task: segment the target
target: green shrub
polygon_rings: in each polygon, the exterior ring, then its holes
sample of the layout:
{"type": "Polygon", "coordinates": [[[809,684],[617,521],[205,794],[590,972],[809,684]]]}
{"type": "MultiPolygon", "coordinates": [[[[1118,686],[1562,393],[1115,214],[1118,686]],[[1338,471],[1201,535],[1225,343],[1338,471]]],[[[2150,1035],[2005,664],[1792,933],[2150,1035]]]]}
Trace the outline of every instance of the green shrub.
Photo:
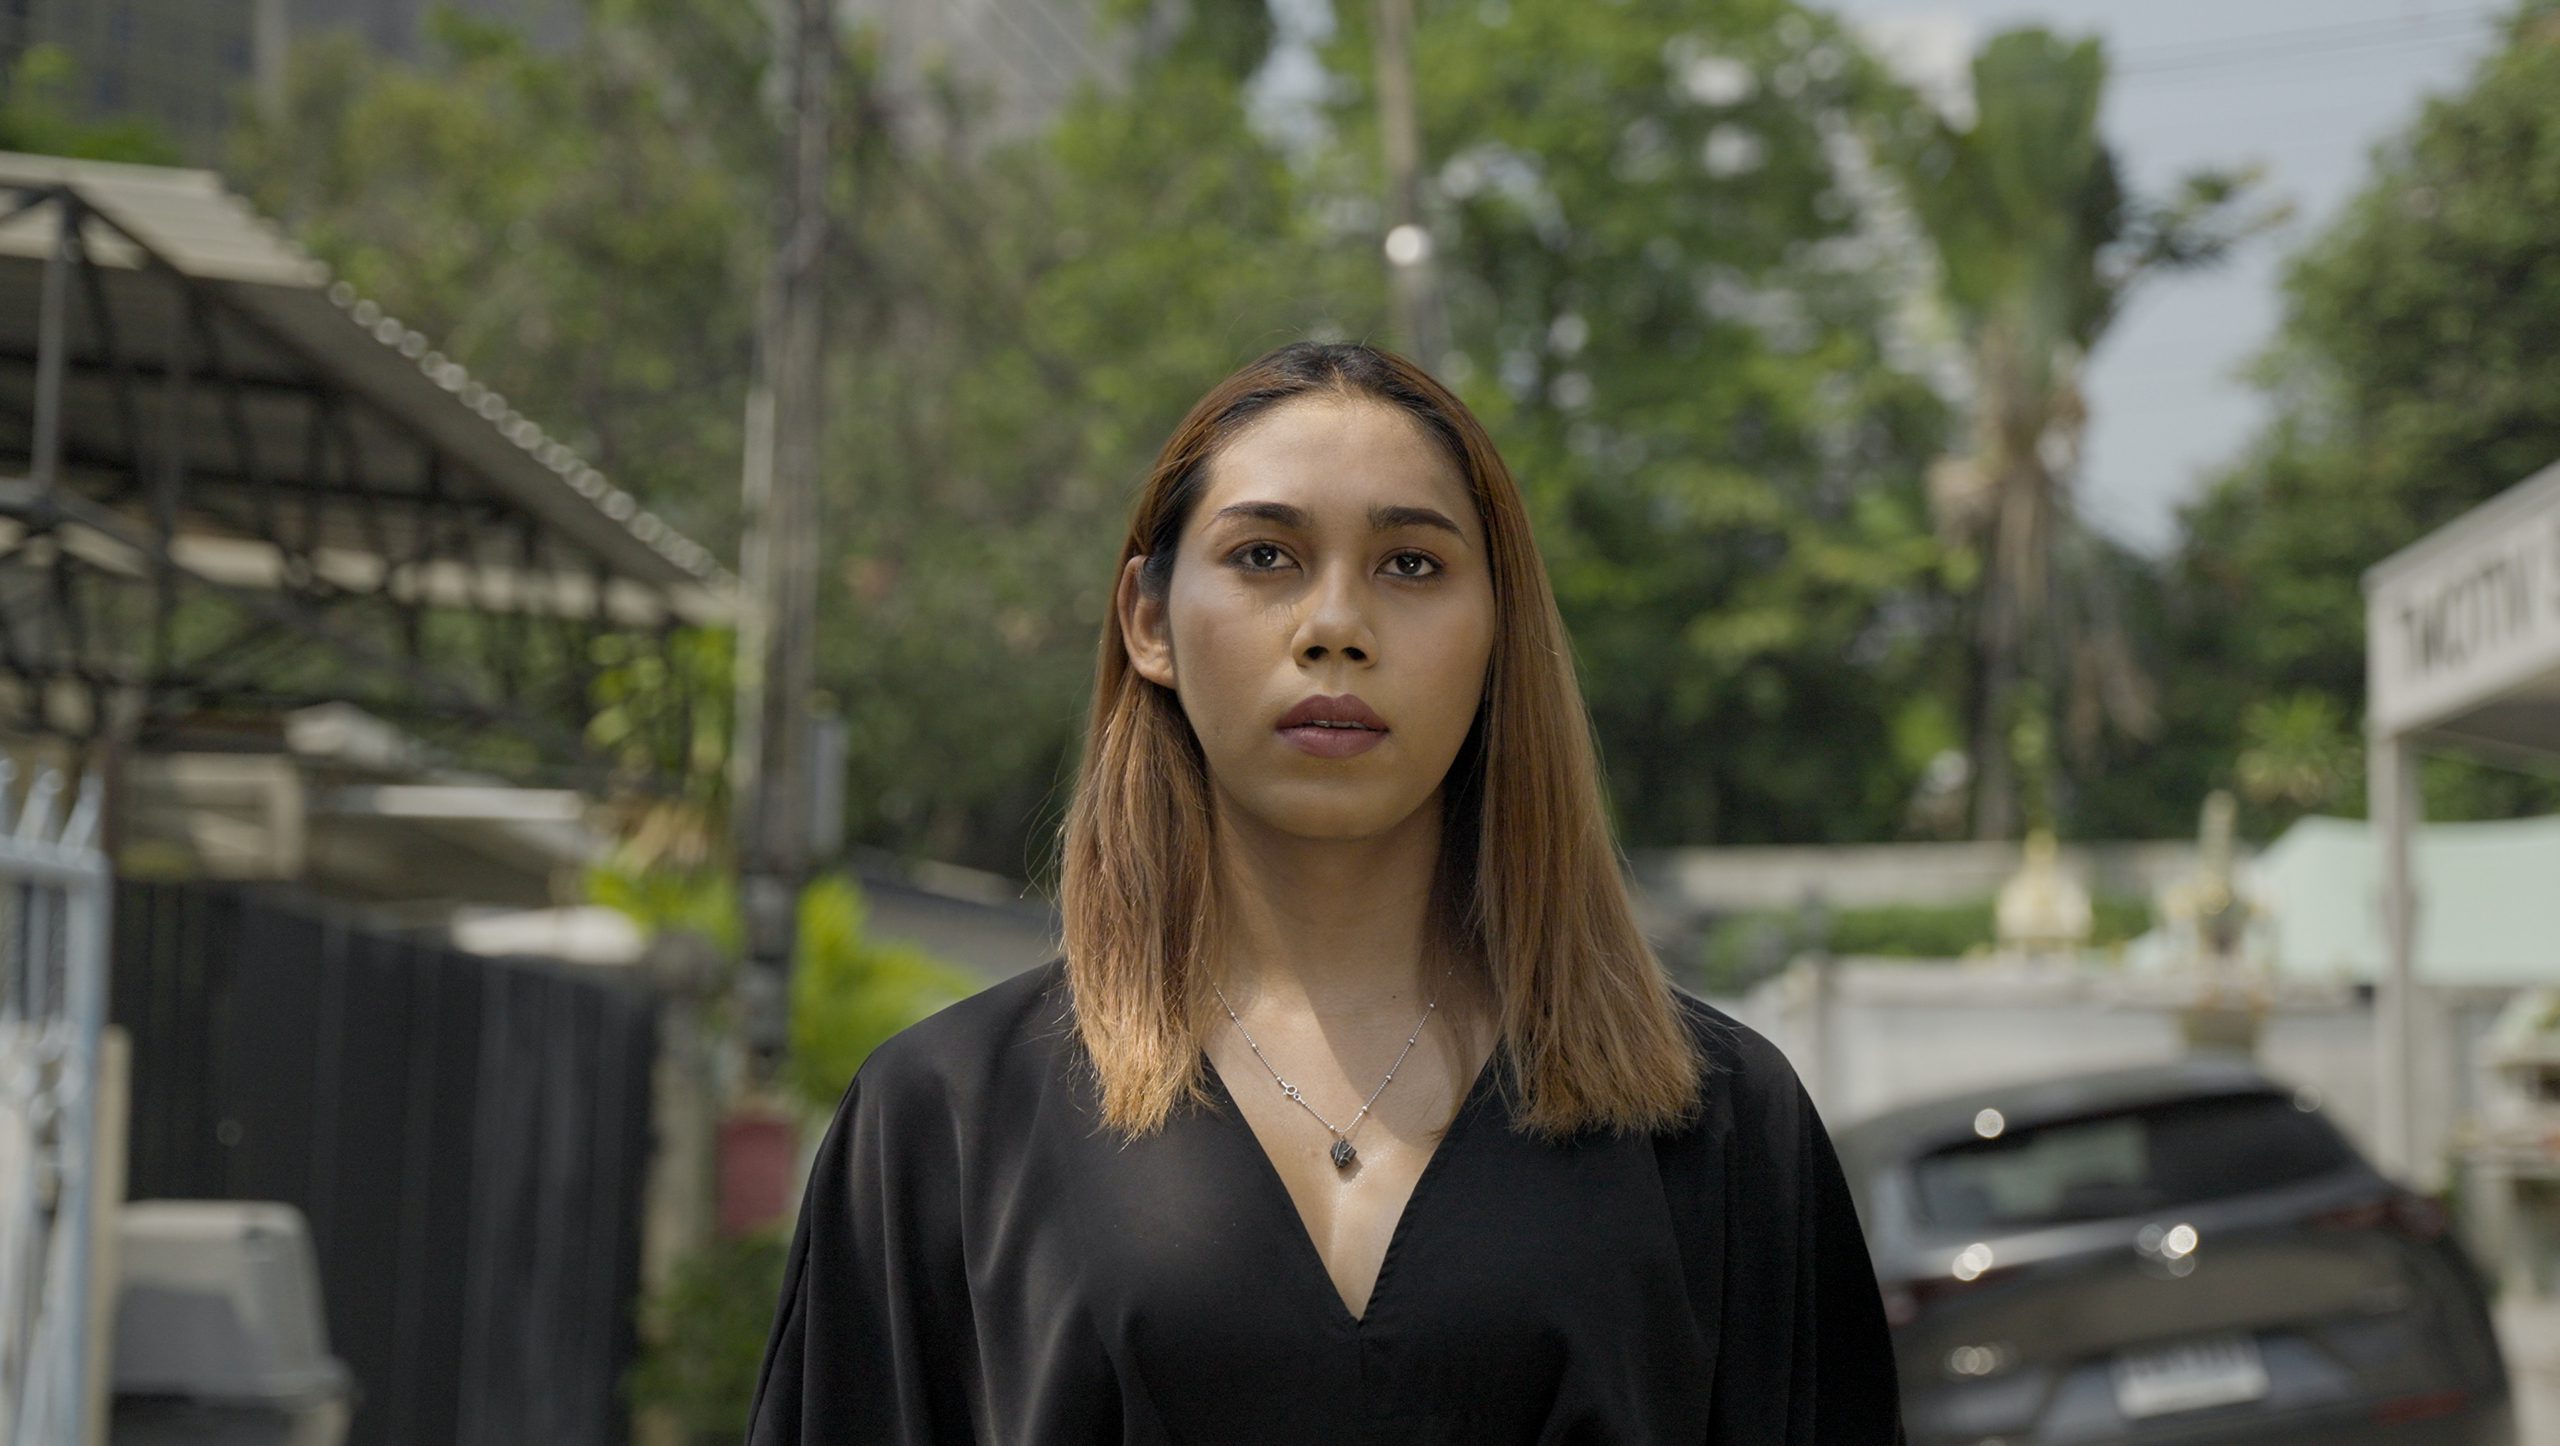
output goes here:
{"type": "Polygon", "coordinates": [[[975,981],[912,945],[880,941],[865,934],[866,905],[852,879],[831,876],[812,884],[800,897],[797,961],[793,974],[789,1056],[784,1066],[784,1083],[802,1108],[816,1116],[830,1113],[866,1055],[899,1030],[975,990],[975,981]]]}
{"type": "MultiPolygon", "coordinates": [[[[1834,955],[1949,961],[1992,948],[1996,941],[1994,903],[1983,899],[1962,904],[1878,906],[1830,912],[1821,919],[1822,939],[1814,938],[1815,917],[1801,910],[1747,912],[1721,917],[1704,930],[1681,971],[1685,983],[1707,994],[1743,994],[1803,953],[1822,944],[1834,955]]],[[[2136,897],[2103,895],[2093,899],[2091,948],[2111,949],[2147,931],[2153,923],[2148,902],[2136,897]]]]}
{"type": "Polygon", "coordinates": [[[1884,906],[1840,911],[1830,919],[1830,947],[1833,954],[1921,958],[1956,958],[1993,945],[1996,938],[1993,903],[1987,900],[1967,904],[1884,906]]]}
{"type": "Polygon", "coordinates": [[[1747,993],[1760,982],[1783,969],[1806,945],[1800,929],[1801,916],[1794,913],[1753,912],[1726,916],[1715,921],[1701,934],[1682,974],[1683,982],[1704,995],[1730,997],[1747,993]]]}
{"type": "Polygon", "coordinates": [[[635,1407],[661,1412],[690,1442],[731,1444],[743,1439],[762,1353],[779,1301],[788,1248],[788,1233],[779,1227],[752,1235],[710,1242],[676,1263],[664,1285],[641,1305],[641,1330],[648,1347],[627,1378],[628,1395],[635,1407]]]}
{"type": "MultiPolygon", "coordinates": [[[[861,891],[852,878],[830,875],[810,884],[799,897],[789,1046],[780,1081],[813,1130],[833,1110],[850,1078],[870,1051],[899,1030],[973,990],[974,980],[916,947],[869,937],[861,891]]],[[[709,1241],[684,1257],[640,1306],[641,1354],[626,1382],[634,1407],[661,1411],[690,1441],[732,1443],[743,1438],[757,1372],[780,1291],[788,1234],[780,1228],[747,1237],[709,1241]]],[[[617,871],[606,867],[589,875],[589,898],[625,911],[650,930],[685,927],[716,941],[734,961],[741,933],[734,884],[719,871],[617,871]]]]}

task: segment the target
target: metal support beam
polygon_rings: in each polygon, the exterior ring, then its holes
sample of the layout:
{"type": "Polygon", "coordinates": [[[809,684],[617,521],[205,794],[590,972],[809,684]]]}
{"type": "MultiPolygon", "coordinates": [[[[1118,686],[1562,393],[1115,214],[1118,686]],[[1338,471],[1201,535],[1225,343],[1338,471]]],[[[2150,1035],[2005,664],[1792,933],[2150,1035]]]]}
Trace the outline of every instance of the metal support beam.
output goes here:
{"type": "Polygon", "coordinates": [[[2426,1189],[2433,1182],[2419,1178],[2431,1163],[2418,1158],[2415,1123],[2415,956],[2418,901],[2412,865],[2413,835],[2423,818],[2414,751],[2405,737],[2388,735],[2371,738],[2368,749],[2368,814],[2377,856],[2376,895],[2385,949],[2376,994],[2379,1142],[2383,1168],[2426,1189]]]}
{"type": "MultiPolygon", "coordinates": [[[[39,250],[10,257],[33,301],[0,361],[24,400],[0,421],[0,705],[12,724],[91,743],[101,725],[161,737],[178,718],[210,704],[274,708],[336,700],[449,731],[458,743],[503,736],[602,779],[583,737],[596,637],[648,634],[693,600],[652,573],[626,573],[612,540],[556,525],[538,504],[501,493],[417,420],[356,387],[223,284],[190,274],[70,185],[46,181],[0,185],[0,219],[15,217],[39,250]],[[512,609],[550,610],[547,619],[491,617],[512,609]],[[613,586],[580,592],[591,574],[613,586]]],[[[659,793],[666,780],[630,779],[642,792],[659,793]]]]}
{"type": "Polygon", "coordinates": [[[77,198],[61,193],[54,242],[45,262],[39,304],[37,381],[30,477],[48,492],[58,479],[62,436],[62,410],[64,375],[68,360],[68,299],[81,208],[77,198]]]}

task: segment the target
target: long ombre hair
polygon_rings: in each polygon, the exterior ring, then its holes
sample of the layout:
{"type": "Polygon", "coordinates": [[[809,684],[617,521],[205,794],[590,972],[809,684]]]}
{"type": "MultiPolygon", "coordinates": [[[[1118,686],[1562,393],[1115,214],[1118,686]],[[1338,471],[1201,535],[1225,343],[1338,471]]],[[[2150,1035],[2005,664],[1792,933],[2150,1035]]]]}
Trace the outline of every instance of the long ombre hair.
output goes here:
{"type": "MultiPolygon", "coordinates": [[[[1481,425],[1456,396],[1404,358],[1366,345],[1302,343],[1271,351],[1224,380],[1193,406],[1159,453],[1139,493],[1120,560],[1145,557],[1138,584],[1159,598],[1169,583],[1178,542],[1217,453],[1256,417],[1291,399],[1320,391],[1399,407],[1447,449],[1472,492],[1490,552],[1496,623],[1485,698],[1442,788],[1444,822],[1432,911],[1440,943],[1481,967],[1511,1071],[1504,1082],[1521,1127],[1551,1137],[1591,1129],[1665,1130],[1692,1117],[1704,1067],[1664,973],[1635,924],[1602,805],[1596,760],[1566,635],[1513,478],[1481,425]]],[[[1201,956],[1217,937],[1211,790],[1203,753],[1175,693],[1134,671],[1116,605],[1103,626],[1086,748],[1065,829],[1061,881],[1065,953],[1078,1031],[1096,1072],[1105,1124],[1133,1137],[1154,1131],[1180,1102],[1208,1099],[1199,1030],[1208,986],[1201,956]]]]}

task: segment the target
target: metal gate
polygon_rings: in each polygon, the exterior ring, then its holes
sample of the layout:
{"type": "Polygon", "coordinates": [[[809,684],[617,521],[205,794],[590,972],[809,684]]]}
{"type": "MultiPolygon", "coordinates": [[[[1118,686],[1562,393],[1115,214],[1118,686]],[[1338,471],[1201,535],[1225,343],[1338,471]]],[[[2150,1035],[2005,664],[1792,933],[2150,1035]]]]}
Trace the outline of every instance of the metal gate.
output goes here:
{"type": "Polygon", "coordinates": [[[101,791],[95,776],[85,781],[67,818],[55,818],[63,779],[50,769],[39,773],[20,801],[13,799],[14,767],[0,759],[0,1446],[45,1446],[83,1441],[93,1198],[94,1109],[105,994],[110,867],[94,841],[101,791]]]}
{"type": "Polygon", "coordinates": [[[646,989],[618,976],[526,959],[486,959],[380,929],[358,912],[269,886],[121,879],[115,886],[111,1019],[133,1039],[127,1187],[131,1198],[270,1200],[293,1204],[310,1223],[333,1352],[351,1368],[360,1391],[349,1446],[617,1446],[631,1434],[619,1384],[636,1355],[642,1209],[650,1152],[658,1005],[646,989]]]}

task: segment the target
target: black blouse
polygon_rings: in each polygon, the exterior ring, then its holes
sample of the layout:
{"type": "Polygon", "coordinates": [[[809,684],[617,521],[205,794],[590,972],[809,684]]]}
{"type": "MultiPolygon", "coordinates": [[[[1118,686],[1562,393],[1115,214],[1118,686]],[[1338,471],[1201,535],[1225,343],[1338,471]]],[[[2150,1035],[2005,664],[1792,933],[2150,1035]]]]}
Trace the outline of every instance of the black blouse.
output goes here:
{"type": "Polygon", "coordinates": [[[1269,1158],[1211,1070],[1215,1107],[1180,1110],[1161,1132],[1128,1144],[1101,1128],[1061,962],[1051,962],[939,1013],[877,1049],[853,1080],[818,1151],[790,1250],[782,1298],[750,1414],[749,1446],[885,1443],[1627,1443],[1883,1446],[1901,1439],[1894,1364],[1870,1262],[1828,1135],[1785,1058],[1761,1036],[1698,1000],[1681,1002],[1711,1065],[1701,1120],[1673,1135],[1588,1135],[1555,1145],[1512,1130],[1490,1059],[1425,1167],[1393,1232],[1365,1317],[1349,1314],[1269,1158]]]}

